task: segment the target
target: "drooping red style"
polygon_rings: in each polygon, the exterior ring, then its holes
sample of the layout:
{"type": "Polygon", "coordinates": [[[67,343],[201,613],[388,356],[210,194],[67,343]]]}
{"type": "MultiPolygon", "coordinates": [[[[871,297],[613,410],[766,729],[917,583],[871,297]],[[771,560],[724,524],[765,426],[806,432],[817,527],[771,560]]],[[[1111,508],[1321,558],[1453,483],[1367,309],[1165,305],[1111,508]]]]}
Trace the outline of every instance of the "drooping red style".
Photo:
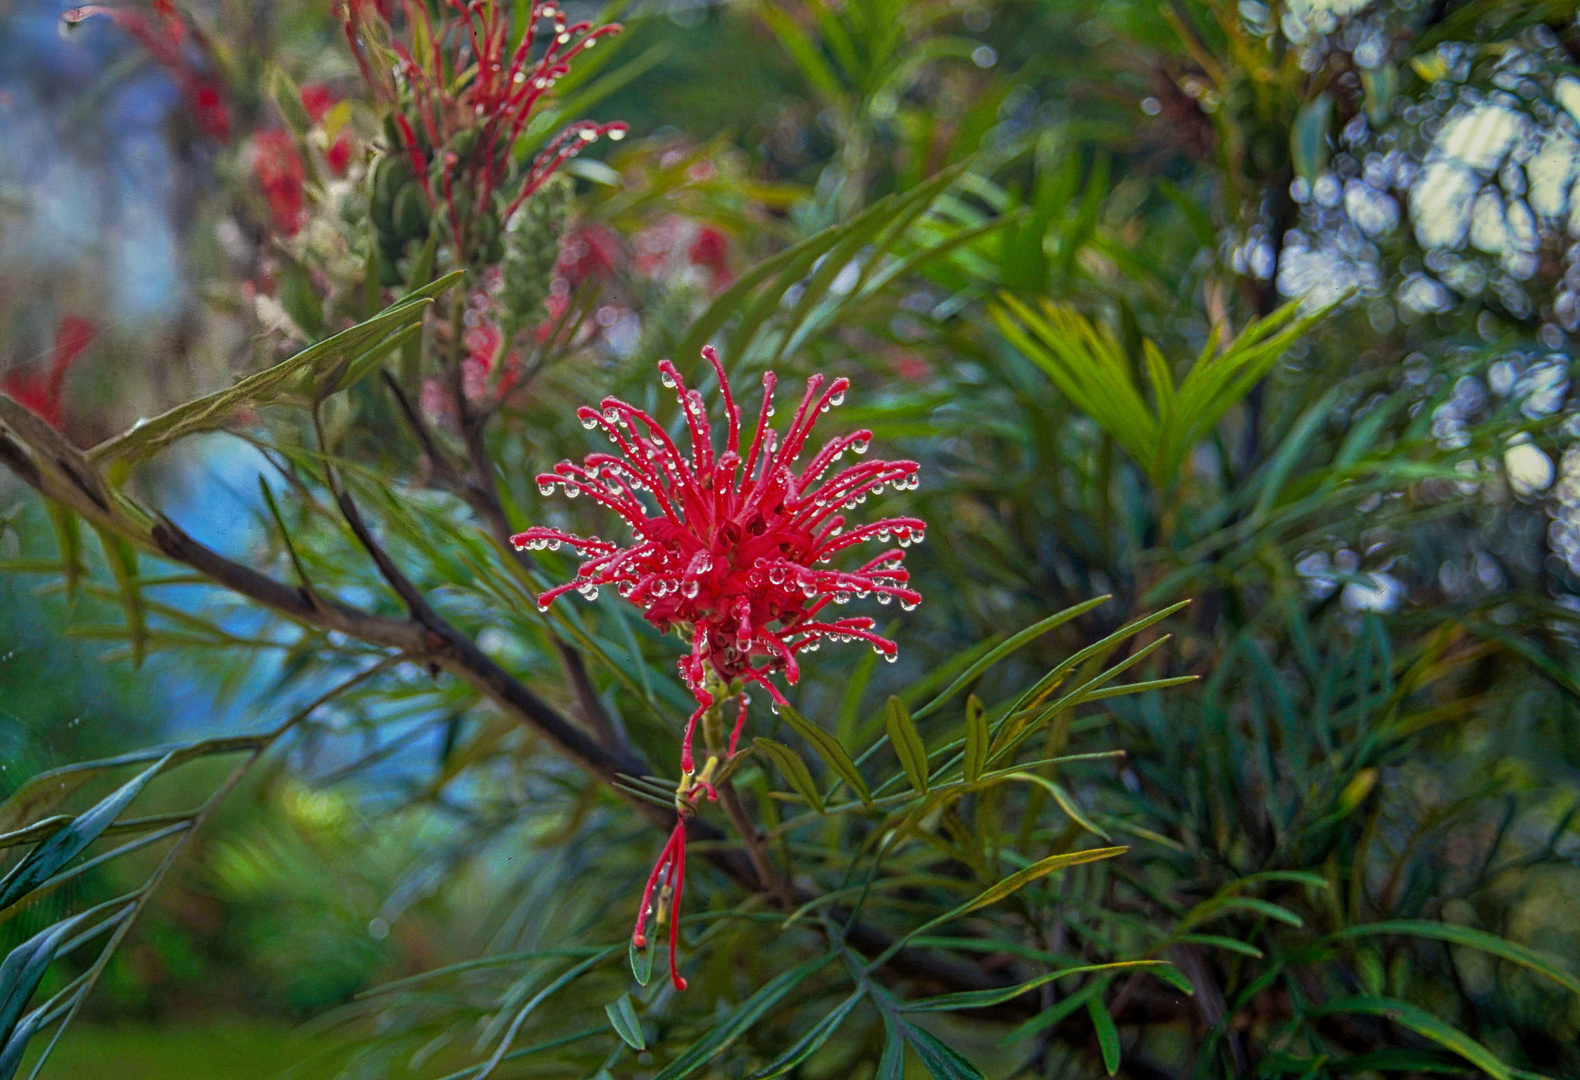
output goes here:
{"type": "Polygon", "coordinates": [[[0,391],[5,393],[53,427],[59,428],[63,418],[65,380],[71,367],[88,346],[98,329],[92,321],[78,315],[66,315],[58,323],[49,367],[41,374],[13,370],[0,378],[0,391]]]}
{"type": "Polygon", "coordinates": [[[153,0],[152,8],[158,22],[132,7],[94,4],[71,8],[62,13],[63,24],[71,28],[92,17],[105,17],[135,39],[155,62],[167,70],[189,102],[194,122],[202,133],[218,142],[228,141],[231,131],[230,118],[221,84],[212,73],[218,66],[200,38],[195,44],[188,41],[188,28],[171,0],[153,0]],[[203,55],[201,63],[192,56],[194,52],[203,55]]]}
{"type": "MultiPolygon", "coordinates": [[[[680,819],[647,884],[632,941],[641,947],[655,891],[663,884],[672,912],[678,907],[684,875],[685,822],[703,797],[713,797],[714,758],[698,777],[691,748],[698,719],[722,698],[739,693],[740,706],[725,759],[735,754],[747,713],[746,686],[761,684],[778,704],[785,701],[775,679],[795,684],[800,674],[799,656],[829,642],[864,640],[890,661],[898,654],[894,643],[876,634],[872,617],[832,617],[828,609],[868,595],[909,608],[918,603],[899,549],[886,550],[849,571],[831,566],[845,550],[872,539],[907,546],[922,539],[926,523],[914,518],[890,518],[848,529],[844,513],[889,486],[899,491],[917,486],[916,462],[869,460],[834,469],[846,453],[865,454],[873,434],[865,429],[833,439],[800,463],[816,418],[844,400],[850,381],[813,375],[784,436],[770,427],[776,376],[764,375],[764,395],[751,445],[743,450],[741,415],[716,351],[702,350],[718,377],[727,420],[722,449],[716,449],[701,394],[687,388],[669,360],[659,364],[663,384],[675,388],[689,430],[690,451],[684,454],[656,419],[616,397],[577,411],[584,428],[602,429],[619,453],[591,453],[580,466],[567,461],[537,478],[544,495],[558,487],[568,498],[583,494],[620,515],[634,534],[629,545],[537,526],[511,538],[519,549],[570,547],[585,559],[573,580],[539,595],[540,608],[573,588],[589,599],[611,586],[662,631],[676,629],[691,647],[679,670],[698,705],[687,725],[681,748],[682,781],[675,800],[680,819]]],[[[670,915],[672,958],[678,921],[670,915]]],[[[671,961],[671,977],[684,986],[671,961]]]]}

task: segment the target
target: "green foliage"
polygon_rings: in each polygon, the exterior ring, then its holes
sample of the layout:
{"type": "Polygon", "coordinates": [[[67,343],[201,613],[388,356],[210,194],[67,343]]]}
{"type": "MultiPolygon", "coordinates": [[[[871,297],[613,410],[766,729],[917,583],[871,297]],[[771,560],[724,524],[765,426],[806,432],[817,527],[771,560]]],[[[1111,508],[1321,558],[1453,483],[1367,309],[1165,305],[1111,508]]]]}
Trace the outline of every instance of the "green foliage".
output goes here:
{"type": "MultiPolygon", "coordinates": [[[[0,971],[0,1080],[75,1015],[162,877],[239,771],[188,813],[140,812],[168,772],[199,759],[270,754],[294,795],[258,804],[272,818],[332,806],[338,829],[262,828],[204,853],[206,866],[285,995],[357,1044],[343,1075],[831,1078],[1328,1077],[1477,1072],[1496,1077],[1579,1076],[1580,939],[1573,929],[1580,717],[1574,613],[1580,589],[1570,366],[1575,249],[1565,213],[1545,213],[1538,148],[1580,138],[1568,109],[1577,40],[1569,11],[1525,3],[1378,4],[1344,16],[1309,5],[951,4],[816,0],[710,8],[682,39],[679,12],[634,24],[626,50],[568,76],[553,109],[508,151],[522,161],[582,108],[677,100],[676,69],[714,100],[663,130],[527,201],[489,269],[416,219],[388,259],[373,240],[421,190],[381,142],[338,204],[324,185],[302,240],[277,237],[280,305],[306,343],[269,338],[252,373],[84,451],[18,404],[0,397],[0,459],[49,511],[8,517],[9,564],[77,603],[77,633],[142,656],[195,648],[268,682],[270,703],[315,703],[269,735],[186,744],[44,772],[0,805],[0,917],[17,927],[0,971]],[[804,657],[792,704],[750,712],[748,745],[694,809],[683,912],[657,888],[659,936],[678,921],[677,993],[660,943],[631,944],[634,908],[676,808],[675,745],[694,702],[673,674],[677,649],[616,595],[539,610],[537,594],[576,573],[564,552],[517,553],[507,537],[528,524],[606,530],[602,508],[546,502],[531,477],[589,449],[573,408],[616,395],[676,424],[649,361],[668,354],[689,374],[703,344],[717,345],[739,389],[765,369],[850,376],[850,404],[830,418],[920,462],[924,487],[882,501],[931,525],[910,565],[925,604],[877,627],[903,646],[895,667],[835,651],[804,657]],[[172,451],[217,430],[245,443],[263,465],[245,545],[218,553],[170,521],[172,451]],[[136,892],[91,905],[65,886],[102,866],[141,869],[136,892]],[[1432,178],[1468,206],[1460,242],[1437,241],[1421,184],[1432,178]],[[753,121],[726,77],[748,53],[775,120],[753,121]],[[1522,118],[1502,151],[1488,107],[1522,118]],[[395,280],[429,283],[378,311],[395,280]],[[1444,135],[1473,120],[1486,145],[1444,135]],[[402,977],[367,987],[399,955],[402,977]]],[[[320,137],[283,73],[269,91],[301,141],[320,137]]],[[[357,104],[358,131],[381,131],[377,106],[357,104]]]]}

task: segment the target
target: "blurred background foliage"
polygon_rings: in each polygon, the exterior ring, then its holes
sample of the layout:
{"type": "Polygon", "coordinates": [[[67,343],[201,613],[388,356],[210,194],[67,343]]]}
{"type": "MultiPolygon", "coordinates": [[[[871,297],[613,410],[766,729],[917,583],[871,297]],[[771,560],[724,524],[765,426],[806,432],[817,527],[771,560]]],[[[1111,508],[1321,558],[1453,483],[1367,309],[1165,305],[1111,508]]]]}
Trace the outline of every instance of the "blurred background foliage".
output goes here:
{"type": "Polygon", "coordinates": [[[0,978],[0,1076],[30,1075],[67,1009],[76,1017],[38,1076],[796,1077],[1580,1077],[1580,431],[1571,369],[1580,319],[1580,29],[1572,0],[656,0],[569,11],[626,26],[567,75],[521,152],[580,116],[631,125],[571,164],[491,257],[445,254],[442,217],[401,218],[385,114],[327,4],[206,0],[83,18],[48,0],[0,0],[0,388],[80,449],[113,491],[102,513],[26,466],[71,456],[9,412],[0,519],[0,813],[0,945],[16,960],[79,911],[104,913],[111,949],[74,948],[27,985],[19,958],[0,978]],[[539,615],[530,597],[574,569],[561,555],[516,563],[502,535],[530,523],[598,531],[597,511],[542,497],[531,477],[591,447],[572,413],[608,393],[663,412],[652,363],[668,355],[690,376],[711,340],[749,403],[758,372],[847,374],[855,388],[829,424],[872,428],[882,454],[921,462],[922,488],[883,500],[931,525],[909,558],[924,605],[880,619],[902,660],[831,648],[810,661],[792,699],[837,748],[758,708],[739,791],[794,893],[788,902],[725,872],[735,833],[695,842],[683,951],[690,991],[632,981],[623,940],[660,833],[466,672],[239,595],[234,580],[154,539],[150,506],[217,555],[398,622],[410,606],[335,508],[350,491],[407,578],[480,653],[580,727],[668,773],[690,697],[674,676],[676,649],[612,597],[539,615]],[[225,403],[179,432],[136,423],[320,344],[453,267],[472,277],[385,325],[422,328],[363,366],[225,403]],[[1018,870],[1112,845],[1125,853],[1046,875],[967,915],[957,907],[1018,870]],[[193,750],[139,757],[56,797],[46,770],[175,743],[193,750]],[[93,843],[25,895],[5,891],[54,839],[75,831],[93,843]],[[929,923],[904,963],[863,971],[858,916],[886,940],[929,923]],[[879,801],[874,809],[839,788],[847,754],[879,801]],[[991,784],[970,757],[981,731],[994,736],[991,784]],[[931,762],[895,756],[910,723],[931,762]],[[1102,595],[1112,598],[1026,636],[1016,633],[1102,595]],[[95,804],[118,824],[88,835],[95,804]]]}

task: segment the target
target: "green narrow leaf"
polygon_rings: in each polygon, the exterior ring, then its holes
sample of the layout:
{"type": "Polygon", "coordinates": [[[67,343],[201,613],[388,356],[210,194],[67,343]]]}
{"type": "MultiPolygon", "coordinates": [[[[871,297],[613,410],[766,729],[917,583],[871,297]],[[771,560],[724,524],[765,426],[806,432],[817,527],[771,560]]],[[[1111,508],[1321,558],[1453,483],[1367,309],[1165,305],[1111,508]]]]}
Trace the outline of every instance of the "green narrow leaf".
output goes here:
{"type": "Polygon", "coordinates": [[[622,993],[615,1001],[606,1005],[605,1010],[612,1026],[621,1039],[634,1050],[641,1051],[645,1049],[645,1037],[631,998],[628,993],[622,993]]]}
{"type": "Polygon", "coordinates": [[[1220,915],[1236,909],[1248,911],[1297,927],[1303,926],[1303,920],[1295,913],[1279,905],[1257,898],[1229,896],[1213,898],[1197,905],[1180,921],[1179,930],[1184,931],[1220,915]]]}
{"type": "Polygon", "coordinates": [[[959,1053],[926,1030],[910,1024],[904,1024],[903,1028],[906,1039],[917,1053],[934,1080],[985,1080],[982,1073],[959,1053]]]}
{"type": "Polygon", "coordinates": [[[122,537],[103,529],[96,528],[103,550],[119,589],[119,594],[125,614],[127,635],[131,646],[134,667],[140,667],[145,656],[148,638],[146,608],[138,583],[138,561],[135,549],[122,537]]]}
{"type": "Polygon", "coordinates": [[[28,1002],[42,980],[49,965],[73,932],[87,915],[82,913],[48,927],[12,950],[0,966],[0,1045],[9,1041],[28,1002]]]}
{"type": "Polygon", "coordinates": [[[1028,884],[1053,872],[1073,866],[1115,857],[1129,851],[1128,846],[1114,846],[1058,854],[1043,859],[1005,878],[979,895],[974,899],[951,913],[950,919],[998,902],[1028,884]]]}
{"type": "Polygon", "coordinates": [[[267,404],[298,388],[304,377],[311,379],[314,373],[353,363],[371,350],[378,351],[389,336],[421,321],[429,303],[465,276],[463,271],[455,271],[411,293],[372,318],[312,346],[282,362],[242,379],[227,389],[184,403],[105,441],[88,452],[88,459],[100,466],[112,460],[135,464],[185,436],[222,427],[238,409],[267,404]]]}
{"type": "Polygon", "coordinates": [[[865,988],[859,988],[782,1054],[763,1069],[750,1075],[749,1080],[769,1080],[790,1071],[821,1048],[839,1028],[850,1013],[866,994],[865,988]]]}
{"type": "Polygon", "coordinates": [[[1235,952],[1258,959],[1265,955],[1262,950],[1240,940],[1218,935],[1202,934],[1187,934],[1176,939],[1183,944],[1199,944],[1235,952]]]}
{"type": "Polygon", "coordinates": [[[173,756],[168,753],[156,763],[57,832],[22,859],[0,884],[0,912],[43,884],[102,834],[173,756]]]}
{"type": "Polygon", "coordinates": [[[1431,938],[1489,953],[1537,972],[1558,983],[1573,993],[1580,994],[1580,978],[1564,970],[1560,961],[1518,944],[1477,929],[1424,920],[1395,920],[1350,927],[1328,936],[1329,941],[1378,934],[1397,934],[1431,938]]]}
{"type": "Polygon", "coordinates": [[[1026,1022],[1003,1038],[1000,1046],[1010,1046],[1034,1035],[1058,1023],[1096,997],[1108,983],[1108,978],[1099,978],[1026,1022]]]}
{"type": "Polygon", "coordinates": [[[926,795],[928,788],[928,755],[923,741],[905,704],[896,697],[890,696],[886,702],[884,718],[886,730],[902,767],[912,787],[920,794],[926,795]]]}
{"type": "Polygon", "coordinates": [[[991,739],[991,735],[985,707],[976,695],[972,694],[967,698],[965,716],[965,740],[963,764],[964,779],[968,783],[975,783],[980,779],[986,766],[991,739]]]}
{"type": "Polygon", "coordinates": [[[1017,985],[1005,988],[953,993],[905,1003],[901,1006],[903,1012],[938,1012],[991,1007],[1014,999],[1045,984],[1073,975],[1124,968],[1153,968],[1160,977],[1164,977],[1164,970],[1173,968],[1166,960],[1133,960],[1078,966],[1049,972],[1017,985]]]}
{"type": "Polygon", "coordinates": [[[628,949],[628,956],[633,976],[640,985],[645,986],[650,982],[656,946],[656,939],[650,939],[646,947],[638,949],[633,940],[628,949]]]}
{"type": "Polygon", "coordinates": [[[44,504],[55,531],[60,552],[61,571],[66,587],[68,599],[75,600],[79,584],[84,577],[80,520],[70,509],[46,499],[44,504]]]}
{"type": "Polygon", "coordinates": [[[808,720],[789,705],[780,705],[779,715],[818,752],[825,762],[852,790],[864,804],[871,805],[871,795],[861,775],[845,750],[833,736],[808,720]]]}
{"type": "Polygon", "coordinates": [[[943,691],[925,705],[914,712],[913,719],[923,719],[946,702],[984,671],[1045,633],[1111,600],[1111,595],[1104,594],[1056,613],[1020,631],[974,662],[943,691]]]}
{"type": "Polygon", "coordinates": [[[905,1038],[900,1030],[898,1021],[885,1012],[883,1017],[885,1029],[885,1041],[879,1064],[873,1080],[904,1080],[905,1066],[905,1038]]]}
{"type": "Polygon", "coordinates": [[[749,1029],[781,999],[808,977],[827,965],[836,955],[831,953],[804,963],[772,979],[738,1007],[703,1038],[685,1051],[660,1072],[652,1080],[679,1080],[694,1073],[749,1029]]]}
{"type": "Polygon", "coordinates": [[[1312,1011],[1317,1015],[1340,1013],[1359,1013],[1388,1019],[1457,1054],[1497,1080],[1513,1080],[1510,1068],[1485,1047],[1427,1010],[1411,1003],[1378,996],[1358,995],[1325,1003],[1312,1011]]]}
{"type": "Polygon", "coordinates": [[[1107,1075],[1112,1076],[1117,1073],[1121,1059],[1120,1041],[1115,1023],[1108,1009],[1099,997],[1095,996],[1086,1001],[1087,1009],[1095,1030],[1107,1075]]]}
{"type": "Polygon", "coordinates": [[[801,798],[820,814],[825,813],[825,806],[807,765],[801,757],[789,746],[764,737],[756,737],[753,744],[774,761],[780,772],[801,798]]]}
{"type": "Polygon", "coordinates": [[[1088,831],[1106,840],[1111,840],[1110,835],[1091,821],[1087,817],[1074,802],[1073,797],[1062,786],[1051,780],[1033,773],[1025,772],[1012,772],[1003,777],[1007,780],[1019,780],[1035,784],[1041,787],[1051,795],[1064,813],[1088,831]]]}

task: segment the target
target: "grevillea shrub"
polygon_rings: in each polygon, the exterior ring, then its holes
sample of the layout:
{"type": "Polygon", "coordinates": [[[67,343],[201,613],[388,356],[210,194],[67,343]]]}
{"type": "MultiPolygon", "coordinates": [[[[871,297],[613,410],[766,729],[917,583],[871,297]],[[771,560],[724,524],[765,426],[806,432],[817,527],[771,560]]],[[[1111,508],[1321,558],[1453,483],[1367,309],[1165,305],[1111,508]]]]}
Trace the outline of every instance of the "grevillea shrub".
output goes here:
{"type": "Polygon", "coordinates": [[[26,338],[0,399],[0,569],[61,598],[78,634],[135,664],[154,651],[190,651],[236,686],[262,686],[245,724],[15,782],[0,812],[0,1080],[88,1009],[112,1012],[96,983],[153,969],[139,935],[208,909],[156,888],[186,852],[229,908],[215,964],[247,963],[237,984],[311,986],[349,1042],[346,1078],[563,1076],[589,1080],[972,1080],[1579,1076],[1577,893],[1580,450],[1575,449],[1580,33],[1568,7],[1530,3],[1212,4],[1023,3],[884,0],[630,7],[623,33],[543,0],[358,0],[259,24],[256,39],[164,0],[78,10],[76,41],[115,34],[127,75],[168,81],[172,143],[195,168],[192,325],[214,362],[206,396],[178,393],[80,449],[98,381],[122,366],[98,338],[91,371],[66,374],[88,332],[38,259],[39,289],[0,291],[26,338]],[[215,528],[208,479],[179,465],[229,442],[260,468],[257,496],[215,528]],[[199,846],[227,792],[247,782],[258,831],[199,846]],[[243,925],[267,929],[268,955],[246,948],[243,925]]]}

